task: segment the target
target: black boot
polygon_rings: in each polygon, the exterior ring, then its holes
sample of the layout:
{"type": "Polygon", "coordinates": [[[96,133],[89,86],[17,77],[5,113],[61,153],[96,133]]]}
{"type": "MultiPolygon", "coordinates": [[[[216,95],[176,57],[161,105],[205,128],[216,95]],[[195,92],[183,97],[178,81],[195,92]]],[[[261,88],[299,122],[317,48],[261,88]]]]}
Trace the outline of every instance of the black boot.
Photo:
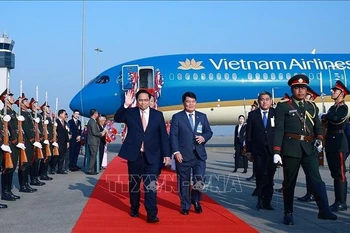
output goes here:
{"type": "Polygon", "coordinates": [[[30,171],[31,171],[31,168],[30,167],[26,167],[28,168],[24,171],[24,175],[25,187],[30,190],[32,191],[30,192],[36,192],[37,190],[38,189],[32,188],[29,184],[29,179],[28,179],[30,171]]]}
{"type": "Polygon", "coordinates": [[[19,192],[32,193],[33,191],[26,186],[26,175],[28,180],[28,175],[26,171],[26,169],[21,169],[19,170],[18,171],[18,176],[20,187],[19,192]]]}
{"type": "Polygon", "coordinates": [[[48,174],[47,176],[49,163],[48,161],[46,162],[42,162],[40,168],[41,172],[40,170],[40,180],[53,180],[53,178],[48,176],[48,174]]]}
{"type": "Polygon", "coordinates": [[[2,174],[1,184],[2,186],[2,193],[1,198],[2,200],[11,201],[15,201],[16,199],[17,198],[13,197],[9,191],[10,191],[10,185],[12,185],[13,184],[9,184],[9,178],[8,173],[4,173],[6,174],[2,174]]]}
{"type": "Polygon", "coordinates": [[[347,210],[346,197],[347,199],[347,181],[343,182],[340,180],[334,180],[334,188],[336,199],[336,200],[334,204],[330,206],[331,211],[343,211],[347,210]]]}
{"type": "Polygon", "coordinates": [[[9,179],[8,177],[10,186],[9,191],[9,192],[13,198],[14,197],[16,199],[20,199],[20,196],[16,195],[12,193],[13,176],[13,173],[15,172],[11,172],[10,174],[9,172],[9,179]]]}
{"type": "Polygon", "coordinates": [[[37,163],[35,162],[33,162],[32,166],[30,168],[30,181],[31,179],[30,185],[37,186],[41,186],[45,184],[44,182],[40,182],[37,176],[38,170],[37,172],[38,167],[37,169],[37,163]]]}
{"type": "Polygon", "coordinates": [[[319,210],[318,217],[320,219],[328,220],[326,219],[333,220],[337,220],[337,215],[333,214],[330,209],[329,207],[328,198],[326,190],[325,184],[322,180],[321,182],[314,183],[313,188],[313,189],[315,193],[316,202],[318,206],[319,210]]]}
{"type": "Polygon", "coordinates": [[[7,208],[9,207],[5,204],[0,204],[0,209],[7,208]]]}

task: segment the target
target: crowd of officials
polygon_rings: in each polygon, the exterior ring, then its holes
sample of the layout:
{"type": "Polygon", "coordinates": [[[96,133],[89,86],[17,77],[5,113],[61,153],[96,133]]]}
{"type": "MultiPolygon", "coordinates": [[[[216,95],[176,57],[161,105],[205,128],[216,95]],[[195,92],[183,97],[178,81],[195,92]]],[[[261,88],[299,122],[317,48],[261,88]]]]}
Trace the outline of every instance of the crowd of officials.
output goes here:
{"type": "MultiPolygon", "coordinates": [[[[288,80],[292,95],[287,94],[275,107],[270,93],[264,90],[258,95],[258,100],[249,114],[245,124],[245,117],[240,115],[235,131],[235,145],[236,155],[234,173],[238,170],[239,158],[243,156],[243,173],[247,173],[248,161],[253,162],[253,176],[248,179],[256,179],[256,187],[252,195],[257,197],[257,209],[275,210],[271,203],[273,192],[273,179],[277,167],[282,165],[284,176],[282,187],[284,206],[284,225],[294,225],[293,211],[294,192],[300,165],[305,172],[307,185],[307,195],[300,200],[307,201],[315,200],[319,209],[318,219],[336,220],[337,216],[333,212],[346,210],[347,184],[345,162],[349,150],[345,129],[348,122],[348,109],[344,99],[350,92],[341,81],[337,81],[333,88],[331,97],[335,104],[325,113],[320,113],[314,101],[318,96],[309,86],[309,77],[299,74],[288,80]],[[329,206],[325,184],[319,174],[319,154],[325,152],[330,173],[334,181],[335,202],[329,206]]],[[[153,96],[146,90],[141,89],[135,94],[136,106],[133,106],[134,100],[133,92],[129,91],[125,93],[125,103],[119,107],[114,116],[115,123],[125,123],[127,132],[118,155],[127,161],[129,180],[130,216],[134,218],[139,217],[141,190],[141,181],[143,181],[145,196],[145,206],[148,223],[159,223],[157,203],[157,180],[161,172],[161,168],[170,164],[172,156],[175,160],[178,182],[180,206],[179,210],[182,215],[189,215],[192,204],[197,215],[203,212],[201,204],[207,157],[205,146],[213,134],[206,114],[196,110],[197,99],[195,93],[187,92],[182,95],[183,110],[173,115],[171,121],[170,132],[167,131],[163,114],[151,106],[153,96]]],[[[90,118],[86,130],[82,130],[78,111],[74,111],[72,119],[67,122],[67,112],[59,109],[57,117],[52,118],[47,102],[40,106],[33,98],[29,101],[23,94],[15,101],[12,93],[5,90],[0,97],[5,106],[2,112],[0,161],[2,165],[1,185],[2,200],[12,201],[21,198],[11,192],[13,174],[18,163],[19,192],[34,192],[38,190],[30,186],[44,186],[44,181],[53,180],[48,174],[67,174],[67,170],[74,171],[81,169],[76,163],[83,140],[89,154],[85,160],[86,174],[95,175],[99,167],[97,156],[102,140],[107,132],[103,125],[106,119],[93,108],[90,112],[90,118]],[[12,104],[17,104],[21,110],[20,115],[12,109],[12,104]],[[67,150],[71,154],[66,158],[67,150]]],[[[1,208],[8,207],[2,203],[1,208]]]]}
{"type": "MultiPolygon", "coordinates": [[[[100,116],[96,110],[91,110],[91,118],[87,126],[83,129],[79,117],[79,110],[73,110],[72,118],[68,120],[68,115],[65,109],[58,110],[57,116],[51,112],[50,107],[46,102],[41,105],[33,98],[29,100],[23,93],[16,100],[7,88],[0,96],[0,99],[4,105],[1,111],[0,132],[0,143],[1,147],[0,154],[1,176],[1,200],[8,201],[15,201],[22,198],[12,192],[14,186],[13,181],[14,174],[17,168],[19,187],[19,192],[24,193],[31,193],[39,191],[33,186],[43,186],[46,182],[54,179],[50,175],[59,174],[66,174],[83,169],[78,164],[78,158],[81,151],[82,145],[87,144],[86,148],[90,147],[94,149],[94,156],[89,156],[93,159],[85,159],[81,166],[86,166],[86,174],[97,174],[90,169],[97,166],[102,168],[102,162],[106,144],[104,136],[106,132],[104,128],[106,120],[105,116],[100,116]],[[98,156],[100,157],[98,165],[94,159],[98,156]],[[13,110],[15,105],[17,105],[17,111],[13,110]],[[97,129],[97,133],[93,130],[97,129]],[[85,163],[89,160],[89,164],[85,163]],[[92,131],[94,134],[90,135],[92,131]]],[[[7,204],[0,204],[0,208],[7,208],[7,204]]]]}
{"type": "Polygon", "coordinates": [[[274,176],[277,167],[283,166],[283,180],[282,189],[277,191],[283,192],[284,208],[283,224],[294,225],[293,211],[294,192],[300,165],[306,174],[306,195],[297,199],[304,202],[316,201],[319,210],[318,219],[336,220],[337,216],[333,212],[347,210],[347,183],[345,162],[349,153],[350,127],[348,117],[348,108],[343,99],[350,93],[344,84],[338,80],[332,89],[331,97],[335,102],[327,112],[320,113],[314,101],[319,95],[309,85],[309,78],[304,75],[295,75],[288,82],[293,96],[286,95],[274,107],[271,94],[265,90],[258,95],[258,102],[254,102],[246,120],[244,115],[239,115],[239,123],[235,129],[234,143],[235,147],[235,173],[242,163],[244,169],[243,173],[247,173],[248,161],[253,162],[253,175],[246,180],[256,180],[256,187],[252,194],[258,198],[256,209],[274,210],[271,202],[273,194],[274,176]],[[329,206],[326,187],[319,173],[319,165],[323,165],[323,158],[326,157],[330,173],[334,181],[334,192],[335,200],[333,204],[329,206]]]}

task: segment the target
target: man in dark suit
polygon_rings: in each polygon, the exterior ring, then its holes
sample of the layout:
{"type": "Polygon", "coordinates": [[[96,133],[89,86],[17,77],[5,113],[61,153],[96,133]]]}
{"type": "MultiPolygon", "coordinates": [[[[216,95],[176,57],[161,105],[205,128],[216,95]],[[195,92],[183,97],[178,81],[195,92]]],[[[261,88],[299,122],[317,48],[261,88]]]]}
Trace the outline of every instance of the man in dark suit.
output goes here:
{"type": "Polygon", "coordinates": [[[256,207],[259,209],[275,210],[271,205],[273,193],[273,178],[276,170],[276,166],[273,162],[273,141],[275,122],[275,111],[272,107],[272,98],[270,92],[264,91],[259,94],[258,99],[260,108],[250,112],[248,116],[246,135],[246,145],[247,157],[254,161],[255,165],[256,183],[256,187],[252,195],[258,197],[258,201],[256,207]]]}
{"type": "Polygon", "coordinates": [[[288,84],[291,88],[293,95],[290,99],[286,99],[279,102],[275,110],[276,122],[273,147],[274,153],[274,163],[283,165],[284,178],[283,185],[284,213],[284,224],[289,225],[294,225],[293,214],[293,204],[295,187],[300,165],[303,167],[306,177],[310,182],[315,195],[316,202],[319,209],[318,218],[323,219],[336,220],[337,216],[332,213],[329,207],[327,194],[325,184],[322,180],[319,171],[319,164],[317,152],[322,150],[322,132],[321,123],[318,115],[319,111],[315,103],[311,102],[305,100],[309,78],[302,74],[298,74],[289,79],[288,84]]]}
{"type": "Polygon", "coordinates": [[[243,161],[244,169],[243,173],[247,173],[248,164],[248,160],[246,156],[242,154],[243,149],[245,141],[246,134],[246,130],[245,117],[242,115],[241,114],[238,118],[239,123],[240,124],[236,125],[235,130],[234,142],[235,154],[234,159],[235,157],[235,169],[231,172],[236,173],[239,165],[239,160],[243,155],[243,161]]]}
{"type": "Polygon", "coordinates": [[[104,136],[106,134],[106,130],[100,131],[97,120],[99,116],[99,112],[95,109],[91,109],[90,112],[90,118],[87,125],[88,141],[88,146],[90,158],[89,162],[89,166],[87,172],[85,173],[92,175],[96,175],[97,173],[97,166],[96,162],[98,154],[98,151],[100,143],[100,138],[104,136]]]}
{"type": "Polygon", "coordinates": [[[197,213],[201,213],[202,209],[200,202],[202,199],[201,189],[204,185],[205,179],[204,179],[207,155],[205,148],[205,144],[210,140],[213,134],[206,115],[196,110],[196,95],[191,92],[185,92],[182,97],[182,101],[184,106],[184,110],[173,115],[171,122],[170,139],[172,152],[176,160],[176,167],[178,179],[179,195],[181,202],[181,209],[180,213],[187,216],[192,203],[197,213]],[[192,169],[193,185],[192,191],[190,195],[190,185],[191,171],[192,169]]]}
{"type": "Polygon", "coordinates": [[[77,164],[78,158],[80,150],[81,144],[80,140],[81,138],[81,133],[82,129],[81,127],[81,123],[79,119],[79,110],[74,110],[73,112],[72,119],[69,120],[68,123],[71,135],[71,138],[69,142],[70,157],[70,161],[69,166],[70,171],[77,171],[81,168],[77,166],[77,164]]]}
{"type": "Polygon", "coordinates": [[[136,99],[138,107],[129,108],[133,102],[132,94],[129,90],[125,95],[125,103],[115,112],[114,120],[119,123],[125,123],[128,127],[128,132],[126,137],[119,152],[119,156],[127,160],[129,177],[129,189],[131,209],[130,217],[139,217],[140,195],[140,189],[141,177],[143,180],[145,195],[145,206],[147,213],[147,222],[152,223],[160,222],[157,216],[158,212],[156,197],[157,199],[157,190],[156,186],[157,178],[159,172],[161,160],[167,165],[170,163],[170,148],[168,136],[166,131],[165,122],[163,115],[160,111],[150,108],[150,100],[151,96],[149,92],[145,90],[139,90],[136,94],[136,99]]]}
{"type": "MultiPolygon", "coordinates": [[[[58,165],[58,169],[57,174],[67,174],[67,171],[64,170],[64,161],[69,143],[69,138],[66,124],[65,120],[66,116],[66,112],[63,108],[58,111],[58,117],[56,120],[57,126],[56,130],[57,134],[57,143],[59,147],[58,165]]],[[[56,164],[52,164],[52,170],[55,168],[56,164]]],[[[56,160],[55,163],[57,163],[56,160]]]]}

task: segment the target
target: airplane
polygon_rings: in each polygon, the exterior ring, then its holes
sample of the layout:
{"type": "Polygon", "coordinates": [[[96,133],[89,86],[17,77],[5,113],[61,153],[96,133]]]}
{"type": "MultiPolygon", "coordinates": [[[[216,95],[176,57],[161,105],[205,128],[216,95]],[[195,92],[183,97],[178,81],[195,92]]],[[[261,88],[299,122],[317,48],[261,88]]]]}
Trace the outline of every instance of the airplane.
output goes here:
{"type": "Polygon", "coordinates": [[[341,80],[347,86],[347,75],[350,75],[350,54],[313,54],[178,54],[150,57],[126,62],[107,69],[89,82],[74,96],[70,103],[70,110],[78,109],[83,117],[89,117],[89,110],[95,108],[109,118],[113,118],[116,111],[124,102],[125,92],[129,90],[135,93],[140,89],[148,89],[155,98],[157,109],[163,112],[166,121],[170,121],[173,114],[184,109],[181,101],[182,94],[188,91],[194,92],[197,97],[197,103],[196,110],[206,113],[211,125],[237,125],[239,115],[246,115],[250,111],[250,107],[257,98],[259,92],[266,90],[271,93],[276,104],[286,93],[290,93],[290,88],[287,84],[288,80],[295,74],[306,74],[310,80],[309,86],[320,94],[322,98],[317,98],[316,102],[322,114],[335,102],[330,98],[331,88],[337,80],[341,80]]]}

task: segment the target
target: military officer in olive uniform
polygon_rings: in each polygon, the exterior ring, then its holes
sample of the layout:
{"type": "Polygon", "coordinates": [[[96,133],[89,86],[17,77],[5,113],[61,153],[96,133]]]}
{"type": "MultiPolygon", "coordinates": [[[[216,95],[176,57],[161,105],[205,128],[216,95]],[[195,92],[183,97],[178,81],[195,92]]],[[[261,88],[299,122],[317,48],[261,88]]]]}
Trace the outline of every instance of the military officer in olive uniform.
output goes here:
{"type": "MultiPolygon", "coordinates": [[[[15,103],[21,108],[21,115],[18,120],[22,120],[22,132],[24,132],[23,137],[23,148],[16,149],[20,155],[22,149],[24,149],[27,157],[27,162],[22,165],[18,170],[18,176],[20,188],[19,190],[20,192],[31,193],[38,190],[29,186],[28,180],[28,176],[30,172],[32,164],[33,158],[33,149],[32,149],[34,141],[33,128],[32,120],[27,111],[29,105],[28,100],[22,92],[22,96],[17,99],[15,103]]],[[[21,163],[23,161],[20,161],[20,165],[21,163]]]]}
{"type": "Polygon", "coordinates": [[[13,94],[6,89],[1,95],[0,98],[6,107],[6,115],[5,112],[5,107],[1,110],[1,114],[4,118],[1,120],[8,122],[9,140],[9,148],[7,147],[8,150],[11,154],[13,164],[13,168],[4,170],[1,175],[1,185],[2,187],[1,200],[14,201],[17,199],[20,199],[20,197],[12,193],[13,179],[13,174],[16,169],[18,161],[19,154],[18,153],[18,148],[16,147],[18,143],[17,139],[18,137],[18,123],[17,116],[16,112],[12,108],[12,104],[13,106],[14,102],[13,94]]]}
{"type": "Polygon", "coordinates": [[[276,124],[273,147],[274,153],[274,163],[282,165],[284,174],[283,188],[284,210],[284,224],[289,225],[294,225],[293,214],[293,203],[295,186],[300,165],[302,166],[311,184],[319,210],[318,219],[325,219],[336,220],[337,216],[332,213],[329,207],[325,184],[322,180],[319,171],[319,162],[316,152],[322,150],[322,130],[320,120],[318,116],[318,108],[313,102],[305,101],[306,92],[309,82],[309,78],[304,75],[294,75],[288,82],[293,94],[291,98],[279,102],[276,108],[276,124]]]}
{"type": "MultiPolygon", "coordinates": [[[[48,167],[51,161],[52,155],[52,146],[50,145],[50,141],[52,141],[53,137],[53,126],[52,121],[50,117],[50,106],[45,102],[40,108],[42,111],[40,115],[40,116],[43,120],[43,127],[46,126],[47,130],[47,142],[45,139],[42,144],[43,148],[44,149],[42,149],[44,157],[40,164],[40,179],[43,180],[51,180],[54,178],[47,176],[48,171],[48,167]],[[46,155],[46,148],[44,148],[48,145],[49,145],[49,149],[51,154],[51,156],[46,155]]],[[[43,129],[43,137],[45,136],[44,127],[43,129]]]]}
{"type": "Polygon", "coordinates": [[[37,101],[34,100],[32,97],[29,103],[29,107],[31,111],[30,116],[32,120],[34,129],[34,148],[33,146],[34,156],[33,163],[32,163],[30,176],[31,180],[31,185],[40,186],[45,185],[45,183],[40,181],[39,178],[39,164],[40,162],[38,156],[38,150],[42,150],[41,137],[40,132],[42,132],[42,128],[40,126],[41,118],[40,120],[39,114],[37,114],[38,105],[37,101]],[[35,126],[36,123],[38,123],[39,137],[39,139],[37,139],[36,134],[37,134],[35,126]]]}
{"type": "Polygon", "coordinates": [[[347,196],[347,180],[345,175],[346,171],[345,166],[346,155],[348,151],[348,142],[344,130],[347,123],[348,108],[344,101],[345,96],[349,94],[350,92],[341,81],[337,81],[335,85],[332,89],[331,97],[335,102],[333,106],[329,110],[325,116],[327,123],[326,145],[325,146],[327,161],[331,174],[331,175],[334,180],[334,184],[335,202],[331,206],[331,211],[343,211],[347,210],[346,198],[347,196]]]}
{"type": "MultiPolygon", "coordinates": [[[[298,200],[304,202],[308,202],[315,201],[315,198],[313,193],[312,190],[310,182],[307,178],[306,180],[306,187],[307,193],[302,197],[298,198],[298,200]]],[[[314,102],[315,99],[320,96],[320,95],[313,90],[310,86],[307,86],[306,100],[312,102],[314,102]]]]}

